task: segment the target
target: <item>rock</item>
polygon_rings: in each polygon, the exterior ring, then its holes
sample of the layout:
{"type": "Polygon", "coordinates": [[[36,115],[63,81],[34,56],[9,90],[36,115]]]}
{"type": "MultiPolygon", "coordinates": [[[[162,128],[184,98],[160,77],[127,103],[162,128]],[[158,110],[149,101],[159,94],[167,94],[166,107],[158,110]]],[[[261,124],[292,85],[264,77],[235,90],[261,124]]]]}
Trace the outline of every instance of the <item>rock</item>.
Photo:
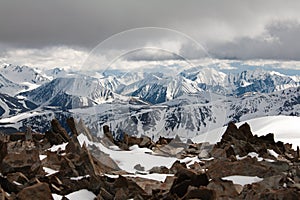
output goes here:
{"type": "Polygon", "coordinates": [[[73,117],[71,117],[67,119],[67,124],[69,127],[71,131],[73,136],[77,137],[78,135],[77,128],[76,130],[76,125],[75,121],[73,117]]]}
{"type": "Polygon", "coordinates": [[[23,173],[19,172],[17,172],[13,173],[7,174],[7,180],[10,182],[16,182],[21,184],[24,185],[29,182],[29,180],[23,173]]]}
{"type": "MultiPolygon", "coordinates": [[[[139,171],[145,171],[145,168],[139,164],[138,164],[134,166],[134,170],[135,169],[139,171]]],[[[151,173],[151,172],[150,171],[150,173],[151,173]]]]}
{"type": "Polygon", "coordinates": [[[10,198],[2,188],[0,186],[0,199],[3,200],[9,200],[10,198]]]}
{"type": "Polygon", "coordinates": [[[171,193],[175,194],[180,197],[183,197],[187,192],[189,186],[193,186],[198,187],[203,186],[207,186],[209,182],[208,178],[206,174],[197,174],[187,169],[183,168],[181,169],[174,175],[178,178],[176,179],[175,179],[172,186],[170,190],[171,193]]]}
{"type": "Polygon", "coordinates": [[[152,168],[149,170],[149,173],[153,173],[164,174],[169,174],[169,169],[168,168],[164,166],[161,166],[159,167],[156,166],[152,168]]]}
{"type": "Polygon", "coordinates": [[[128,199],[128,196],[123,188],[119,188],[121,189],[118,189],[115,195],[114,200],[124,200],[128,199]]]}
{"type": "Polygon", "coordinates": [[[37,184],[27,187],[20,191],[17,195],[17,199],[22,200],[26,200],[31,199],[34,197],[35,200],[53,200],[49,186],[47,183],[37,183],[37,184]]]}
{"type": "Polygon", "coordinates": [[[184,200],[197,199],[210,200],[214,200],[216,199],[216,195],[214,190],[204,187],[201,186],[200,188],[194,187],[189,186],[189,187],[186,194],[181,198],[184,200]]]}
{"type": "Polygon", "coordinates": [[[56,145],[60,144],[64,142],[68,142],[70,139],[70,138],[65,129],[62,127],[57,119],[53,119],[51,122],[51,129],[48,131],[46,131],[45,136],[52,145],[56,145]]]}
{"type": "Polygon", "coordinates": [[[6,139],[1,138],[0,141],[0,163],[1,163],[3,159],[7,154],[7,143],[6,139]]]}
{"type": "Polygon", "coordinates": [[[34,144],[30,143],[22,142],[12,142],[10,143],[9,144],[8,151],[7,155],[3,158],[0,168],[2,173],[5,175],[9,173],[20,172],[30,178],[36,176],[37,174],[41,174],[42,171],[41,162],[39,158],[39,153],[38,149],[33,146],[29,146],[34,144]]]}
{"type": "Polygon", "coordinates": [[[151,147],[155,145],[150,138],[146,136],[142,136],[141,139],[142,139],[140,143],[139,142],[139,147],[142,148],[150,148],[151,150],[151,147]]]}
{"type": "Polygon", "coordinates": [[[97,200],[102,200],[100,199],[107,200],[114,200],[114,196],[107,191],[103,188],[101,188],[99,194],[97,196],[97,200]]]}
{"type": "Polygon", "coordinates": [[[227,197],[232,198],[236,198],[238,195],[239,194],[234,185],[232,181],[230,181],[219,179],[212,179],[214,180],[210,181],[207,187],[209,189],[214,190],[216,194],[216,198],[219,199],[227,197]]]}
{"type": "Polygon", "coordinates": [[[103,132],[105,137],[109,139],[109,142],[110,140],[113,144],[114,143],[114,139],[112,134],[110,130],[108,125],[104,125],[103,128],[103,132]]]}

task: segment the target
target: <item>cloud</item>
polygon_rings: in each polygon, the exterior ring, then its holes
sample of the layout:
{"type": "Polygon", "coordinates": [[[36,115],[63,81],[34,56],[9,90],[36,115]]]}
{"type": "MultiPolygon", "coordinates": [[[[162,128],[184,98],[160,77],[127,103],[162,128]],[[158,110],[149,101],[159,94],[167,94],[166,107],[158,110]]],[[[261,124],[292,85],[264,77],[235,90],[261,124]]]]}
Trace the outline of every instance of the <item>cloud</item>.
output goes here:
{"type": "Polygon", "coordinates": [[[88,57],[88,53],[82,49],[75,49],[63,46],[50,47],[39,49],[33,49],[15,48],[2,50],[0,59],[0,63],[4,64],[24,65],[41,68],[50,68],[59,67],[67,69],[78,68],[82,67],[83,62],[88,57]]]}
{"type": "Polygon", "coordinates": [[[220,45],[217,45],[210,49],[210,52],[214,55],[219,58],[244,59],[270,59],[293,60],[300,60],[300,45],[299,41],[300,33],[300,22],[292,20],[287,21],[274,21],[265,27],[265,32],[258,36],[253,38],[247,37],[241,37],[236,39],[232,42],[225,43],[220,45]]]}

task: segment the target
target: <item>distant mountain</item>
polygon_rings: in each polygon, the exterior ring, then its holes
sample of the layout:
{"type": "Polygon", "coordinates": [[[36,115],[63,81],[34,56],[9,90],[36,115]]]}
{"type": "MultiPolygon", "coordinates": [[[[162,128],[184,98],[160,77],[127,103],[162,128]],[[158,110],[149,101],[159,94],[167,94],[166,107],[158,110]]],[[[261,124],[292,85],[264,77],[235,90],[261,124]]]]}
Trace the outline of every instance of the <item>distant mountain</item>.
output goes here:
{"type": "Polygon", "coordinates": [[[184,69],[176,75],[171,75],[164,71],[146,72],[112,70],[101,73],[97,72],[84,75],[80,72],[68,72],[58,68],[39,72],[27,67],[21,67],[9,65],[5,68],[1,68],[12,81],[0,74],[0,83],[1,93],[12,94],[8,96],[3,96],[0,110],[1,116],[0,124],[5,122],[12,121],[11,127],[16,129],[35,122],[35,128],[40,131],[45,129],[48,119],[54,116],[64,119],[67,115],[82,119],[95,134],[101,133],[101,128],[105,123],[112,127],[115,132],[122,130],[134,135],[146,134],[153,137],[178,135],[187,138],[203,133],[213,128],[217,128],[233,120],[237,122],[258,117],[273,115],[289,115],[300,116],[300,94],[299,90],[300,82],[299,76],[289,76],[272,71],[262,70],[248,70],[237,72],[224,73],[215,69],[200,66],[188,69],[184,69]],[[22,80],[37,87],[32,89],[23,84],[22,80]],[[32,108],[23,104],[32,102],[32,108]],[[14,96],[21,96],[27,100],[18,99],[14,96]]]}
{"type": "Polygon", "coordinates": [[[3,118],[11,116],[28,111],[32,110],[36,108],[38,106],[31,102],[26,100],[13,97],[6,94],[1,94],[0,92],[0,118],[3,118]]]}
{"type": "Polygon", "coordinates": [[[50,81],[50,77],[46,76],[42,71],[26,66],[8,65],[6,65],[0,68],[0,73],[6,78],[11,81],[15,83],[22,84],[27,83],[40,85],[42,84],[50,81]]]}

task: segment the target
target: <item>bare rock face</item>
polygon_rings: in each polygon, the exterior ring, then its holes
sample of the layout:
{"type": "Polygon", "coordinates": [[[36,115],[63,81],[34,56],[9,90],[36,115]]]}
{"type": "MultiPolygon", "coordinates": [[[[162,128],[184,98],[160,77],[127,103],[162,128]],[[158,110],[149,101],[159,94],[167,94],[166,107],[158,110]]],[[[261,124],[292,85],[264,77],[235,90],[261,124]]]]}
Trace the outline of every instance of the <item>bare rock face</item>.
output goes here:
{"type": "Polygon", "coordinates": [[[17,195],[17,199],[22,200],[26,200],[31,199],[34,197],[35,200],[53,200],[49,186],[47,183],[37,183],[37,184],[27,187],[20,191],[17,195]]]}

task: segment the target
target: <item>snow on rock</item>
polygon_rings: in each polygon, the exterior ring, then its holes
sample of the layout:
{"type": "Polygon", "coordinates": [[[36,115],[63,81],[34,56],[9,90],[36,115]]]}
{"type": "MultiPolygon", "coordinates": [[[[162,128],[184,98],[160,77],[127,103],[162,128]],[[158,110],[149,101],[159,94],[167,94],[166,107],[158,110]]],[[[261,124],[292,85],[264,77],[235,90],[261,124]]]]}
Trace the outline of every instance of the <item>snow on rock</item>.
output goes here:
{"type": "Polygon", "coordinates": [[[255,152],[250,152],[250,154],[249,152],[247,156],[240,157],[238,154],[236,157],[239,161],[240,160],[244,159],[249,156],[252,158],[257,158],[258,161],[262,161],[264,159],[262,157],[258,157],[260,156],[255,152]]]}
{"type": "MultiPolygon", "coordinates": [[[[268,133],[274,133],[274,137],[275,141],[280,141],[293,144],[294,150],[300,143],[300,132],[299,134],[300,126],[300,117],[290,116],[268,116],[266,117],[256,118],[237,123],[238,127],[246,122],[250,125],[252,133],[260,136],[265,135],[268,133]]],[[[207,132],[207,133],[194,137],[192,140],[197,143],[204,142],[208,142],[213,144],[219,142],[221,139],[222,135],[225,131],[227,127],[221,127],[223,128],[218,128],[207,132]]]]}
{"type": "Polygon", "coordinates": [[[139,148],[136,146],[131,147],[131,151],[115,151],[105,147],[103,144],[89,141],[87,137],[83,134],[78,135],[78,140],[81,146],[84,142],[87,145],[93,145],[93,144],[97,147],[102,151],[110,156],[118,165],[121,169],[126,171],[130,173],[134,173],[138,170],[134,169],[134,165],[140,164],[145,167],[145,170],[149,170],[154,167],[157,166],[162,166],[171,167],[173,163],[178,159],[174,157],[167,157],[151,155],[150,153],[151,153],[155,154],[150,150],[146,148],[139,148]]]}
{"type": "Polygon", "coordinates": [[[65,150],[66,147],[68,143],[63,143],[59,145],[54,145],[50,148],[47,150],[50,150],[52,152],[56,152],[58,149],[65,150]]]}
{"type": "Polygon", "coordinates": [[[243,186],[247,184],[250,184],[262,181],[263,179],[256,176],[245,176],[235,175],[233,176],[224,177],[221,179],[225,180],[228,180],[233,182],[234,184],[238,184],[243,186]]]}

